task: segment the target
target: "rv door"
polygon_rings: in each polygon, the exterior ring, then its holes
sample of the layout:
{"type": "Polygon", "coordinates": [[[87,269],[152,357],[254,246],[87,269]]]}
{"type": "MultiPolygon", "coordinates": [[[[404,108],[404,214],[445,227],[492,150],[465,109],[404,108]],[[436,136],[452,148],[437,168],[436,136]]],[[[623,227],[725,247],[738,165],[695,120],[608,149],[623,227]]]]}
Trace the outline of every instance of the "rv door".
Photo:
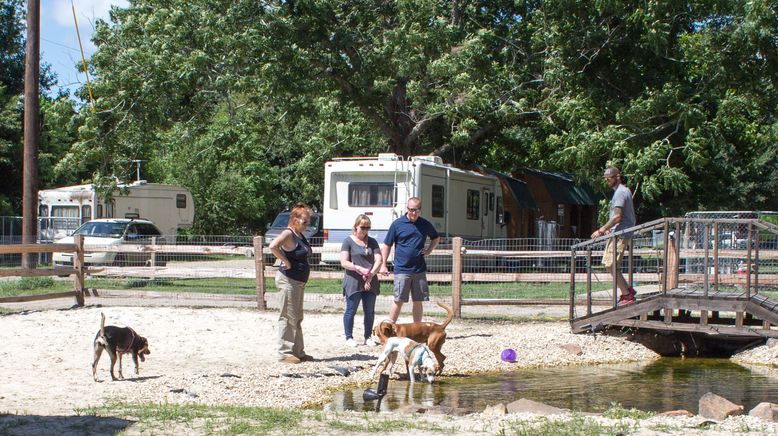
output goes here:
{"type": "Polygon", "coordinates": [[[482,201],[482,207],[483,209],[481,215],[481,238],[489,238],[493,236],[492,227],[491,211],[494,209],[494,195],[491,189],[484,186],[481,191],[482,201]]]}

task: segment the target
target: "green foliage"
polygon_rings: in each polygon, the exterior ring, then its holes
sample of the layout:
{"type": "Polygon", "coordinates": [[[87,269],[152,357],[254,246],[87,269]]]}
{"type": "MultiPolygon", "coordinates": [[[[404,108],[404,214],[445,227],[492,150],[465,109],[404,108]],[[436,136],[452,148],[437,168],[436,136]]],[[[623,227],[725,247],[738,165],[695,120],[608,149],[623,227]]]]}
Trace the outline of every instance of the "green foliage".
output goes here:
{"type": "MultiPolygon", "coordinates": [[[[54,149],[76,134],[69,151],[54,166],[57,180],[89,179],[106,186],[115,178],[131,179],[133,159],[144,159],[145,179],[187,185],[196,199],[195,232],[248,233],[260,231],[277,211],[299,200],[321,207],[323,163],[333,157],[391,151],[404,155],[434,153],[459,166],[477,163],[508,173],[524,166],[576,173],[581,180],[598,181],[605,164],[621,166],[635,195],[641,220],[699,209],[778,209],[778,130],[776,124],[778,65],[778,12],[770,1],[692,0],[678,2],[580,1],[560,0],[541,2],[375,1],[168,1],[136,0],[127,9],[113,9],[110,23],[97,22],[94,38],[98,49],[90,61],[98,111],[80,110],[69,125],[54,122],[64,134],[52,135],[54,149]]],[[[0,126],[15,113],[0,111],[0,126]]]]}

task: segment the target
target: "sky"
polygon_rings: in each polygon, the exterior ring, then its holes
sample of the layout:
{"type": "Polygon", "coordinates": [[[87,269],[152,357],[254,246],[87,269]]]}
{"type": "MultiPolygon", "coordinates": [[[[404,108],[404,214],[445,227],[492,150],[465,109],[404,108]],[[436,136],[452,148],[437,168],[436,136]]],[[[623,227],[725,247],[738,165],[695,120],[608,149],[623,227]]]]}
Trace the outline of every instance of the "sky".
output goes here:
{"type": "MultiPolygon", "coordinates": [[[[86,82],[86,76],[76,68],[81,62],[81,55],[73,15],[71,0],[40,0],[40,20],[41,24],[40,37],[41,63],[49,63],[57,76],[57,83],[52,89],[52,95],[56,95],[61,88],[72,93],[86,82]]],[[[77,21],[85,56],[87,60],[95,50],[91,37],[96,19],[102,19],[108,21],[108,13],[111,6],[128,7],[128,0],[72,0],[72,4],[75,8],[77,21]]]]}

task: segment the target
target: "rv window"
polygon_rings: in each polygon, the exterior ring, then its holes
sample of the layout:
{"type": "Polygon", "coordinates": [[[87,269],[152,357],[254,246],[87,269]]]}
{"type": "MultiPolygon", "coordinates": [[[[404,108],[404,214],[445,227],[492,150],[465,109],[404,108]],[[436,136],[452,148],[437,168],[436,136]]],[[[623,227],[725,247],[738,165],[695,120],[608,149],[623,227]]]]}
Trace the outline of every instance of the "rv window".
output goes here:
{"type": "Polygon", "coordinates": [[[79,213],[79,207],[74,205],[72,206],[51,206],[51,216],[57,218],[52,221],[52,227],[59,229],[74,230],[78,228],[80,224],[79,213]]]}
{"type": "Polygon", "coordinates": [[[467,219],[472,220],[479,220],[480,200],[480,192],[476,190],[467,190],[467,219]]]}
{"type": "Polygon", "coordinates": [[[348,204],[351,207],[363,207],[367,206],[388,207],[392,207],[393,201],[394,187],[392,183],[349,183],[348,204]]]}
{"type": "Polygon", "coordinates": [[[46,217],[49,215],[48,212],[48,206],[44,205],[40,205],[39,207],[38,216],[41,217],[46,217]]]}
{"type": "Polygon", "coordinates": [[[92,209],[90,205],[83,205],[81,208],[81,224],[91,220],[92,209]]]}
{"type": "Polygon", "coordinates": [[[105,217],[108,218],[112,218],[114,215],[114,201],[112,200],[105,204],[105,217]]]}
{"type": "Polygon", "coordinates": [[[98,203],[96,213],[96,218],[102,218],[103,216],[103,205],[98,203]]]}
{"type": "Polygon", "coordinates": [[[177,194],[176,197],[176,207],[180,209],[182,209],[186,208],[186,195],[184,194],[177,194]]]}
{"type": "Polygon", "coordinates": [[[489,206],[489,192],[484,192],[483,194],[484,204],[483,216],[488,216],[489,206]]]}
{"type": "Polygon", "coordinates": [[[432,207],[431,214],[432,217],[444,217],[444,207],[445,201],[444,190],[444,186],[440,185],[432,185],[432,199],[431,203],[432,207]]]}

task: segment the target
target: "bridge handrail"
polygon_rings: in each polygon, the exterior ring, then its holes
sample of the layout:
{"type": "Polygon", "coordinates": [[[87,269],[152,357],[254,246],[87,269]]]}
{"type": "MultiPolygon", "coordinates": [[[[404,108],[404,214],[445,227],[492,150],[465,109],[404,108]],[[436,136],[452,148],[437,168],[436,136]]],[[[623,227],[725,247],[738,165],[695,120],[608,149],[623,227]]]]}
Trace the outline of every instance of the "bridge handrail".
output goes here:
{"type": "Polygon", "coordinates": [[[663,228],[665,224],[669,225],[678,223],[683,224],[725,224],[752,225],[759,229],[769,231],[778,235],[778,225],[773,224],[759,219],[713,219],[691,218],[662,218],[655,220],[595,238],[578,243],[571,246],[572,251],[580,250],[590,246],[599,244],[608,240],[622,235],[635,233],[663,228]]]}

